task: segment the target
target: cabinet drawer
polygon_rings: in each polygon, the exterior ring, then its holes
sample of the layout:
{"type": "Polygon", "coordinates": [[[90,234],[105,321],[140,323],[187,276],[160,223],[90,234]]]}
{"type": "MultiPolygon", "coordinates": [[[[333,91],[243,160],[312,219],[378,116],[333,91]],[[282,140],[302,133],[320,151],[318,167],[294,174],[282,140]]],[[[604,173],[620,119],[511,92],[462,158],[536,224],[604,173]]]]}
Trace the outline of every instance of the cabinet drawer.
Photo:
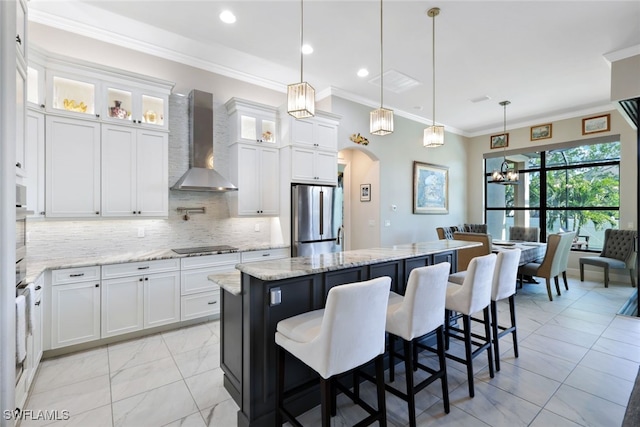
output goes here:
{"type": "Polygon", "coordinates": [[[190,269],[226,265],[234,269],[236,264],[240,263],[240,254],[236,252],[237,253],[232,253],[220,254],[197,256],[181,258],[181,269],[190,269]]]}
{"type": "Polygon", "coordinates": [[[217,291],[205,292],[181,297],[181,321],[219,314],[220,310],[220,294],[218,289],[217,291]]]}
{"type": "Polygon", "coordinates": [[[207,268],[182,271],[181,274],[181,295],[187,295],[205,291],[217,290],[219,286],[207,279],[209,275],[219,273],[231,271],[235,269],[233,266],[219,266],[215,267],[211,267],[207,268]]]}
{"type": "Polygon", "coordinates": [[[242,254],[242,263],[246,263],[276,259],[289,258],[289,248],[278,248],[276,249],[271,249],[254,251],[244,252],[242,254]]]}
{"type": "Polygon", "coordinates": [[[149,274],[163,272],[174,271],[179,269],[179,259],[156,260],[106,265],[102,267],[102,278],[105,279],[132,276],[142,274],[146,275],[149,274]]]}
{"type": "Polygon", "coordinates": [[[64,269],[54,270],[52,272],[52,286],[63,284],[75,283],[87,281],[93,281],[100,280],[100,266],[91,266],[89,267],[84,267],[64,269]]]}

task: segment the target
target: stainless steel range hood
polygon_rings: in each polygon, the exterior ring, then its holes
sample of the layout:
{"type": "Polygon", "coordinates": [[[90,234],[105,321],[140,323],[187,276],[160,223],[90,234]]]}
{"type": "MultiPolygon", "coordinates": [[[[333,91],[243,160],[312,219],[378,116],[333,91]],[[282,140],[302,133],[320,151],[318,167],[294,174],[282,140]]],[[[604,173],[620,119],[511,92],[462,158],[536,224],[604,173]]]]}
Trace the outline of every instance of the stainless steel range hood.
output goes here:
{"type": "Polygon", "coordinates": [[[189,141],[190,169],[170,188],[174,190],[219,192],[234,191],[238,190],[236,186],[213,169],[213,96],[209,93],[193,89],[189,95],[189,141]]]}

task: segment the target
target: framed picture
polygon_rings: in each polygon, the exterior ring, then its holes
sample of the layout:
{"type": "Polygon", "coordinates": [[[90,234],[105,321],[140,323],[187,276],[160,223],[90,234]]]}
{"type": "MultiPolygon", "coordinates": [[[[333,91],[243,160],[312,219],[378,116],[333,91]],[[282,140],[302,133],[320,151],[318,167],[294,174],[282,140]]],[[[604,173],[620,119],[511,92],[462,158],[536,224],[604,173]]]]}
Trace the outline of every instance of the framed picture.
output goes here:
{"type": "Polygon", "coordinates": [[[588,118],[582,119],[582,135],[601,132],[605,132],[610,130],[610,114],[606,114],[604,115],[596,116],[588,118]]]}
{"type": "Polygon", "coordinates": [[[414,161],[413,182],[413,214],[448,214],[448,167],[441,166],[414,161]]]}
{"type": "Polygon", "coordinates": [[[530,140],[532,141],[551,138],[552,136],[552,124],[551,123],[530,127],[530,140]]]}
{"type": "Polygon", "coordinates": [[[363,202],[370,202],[371,200],[371,184],[361,184],[360,187],[360,201],[363,202]]]}
{"type": "Polygon", "coordinates": [[[490,148],[492,149],[508,147],[509,135],[509,133],[502,133],[504,134],[492,135],[490,138],[490,148]]]}

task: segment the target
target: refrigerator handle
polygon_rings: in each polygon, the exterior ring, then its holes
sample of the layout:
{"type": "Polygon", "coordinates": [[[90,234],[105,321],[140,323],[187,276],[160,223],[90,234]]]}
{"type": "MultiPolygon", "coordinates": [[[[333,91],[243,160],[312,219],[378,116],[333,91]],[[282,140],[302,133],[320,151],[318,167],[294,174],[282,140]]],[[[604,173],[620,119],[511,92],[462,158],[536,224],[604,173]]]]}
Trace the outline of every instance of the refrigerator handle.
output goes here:
{"type": "Polygon", "coordinates": [[[324,229],[323,231],[324,225],[324,192],[320,189],[319,196],[319,207],[320,215],[319,232],[321,236],[324,234],[324,229]]]}
{"type": "Polygon", "coordinates": [[[340,226],[337,232],[336,245],[340,245],[341,243],[341,233],[345,232],[344,231],[344,227],[342,226],[340,226]]]}

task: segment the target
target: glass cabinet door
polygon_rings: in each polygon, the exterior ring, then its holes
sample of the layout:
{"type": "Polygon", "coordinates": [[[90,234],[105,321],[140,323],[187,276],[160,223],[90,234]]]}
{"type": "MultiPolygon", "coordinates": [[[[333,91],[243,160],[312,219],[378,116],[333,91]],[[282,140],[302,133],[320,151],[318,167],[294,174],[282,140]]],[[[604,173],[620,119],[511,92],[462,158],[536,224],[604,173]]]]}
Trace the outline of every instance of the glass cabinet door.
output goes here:
{"type": "Polygon", "coordinates": [[[241,115],[240,118],[240,138],[246,140],[256,142],[276,143],[276,125],[275,121],[255,116],[241,115]]]}
{"type": "Polygon", "coordinates": [[[163,127],[165,124],[165,99],[148,95],[142,95],[141,100],[141,117],[142,123],[163,127]]]}
{"type": "Polygon", "coordinates": [[[106,104],[106,113],[104,117],[118,121],[124,121],[131,122],[132,120],[133,104],[133,95],[131,91],[119,89],[111,87],[107,87],[106,92],[107,97],[106,104]]]}
{"type": "Polygon", "coordinates": [[[96,115],[96,84],[89,82],[57,76],[53,75],[51,82],[51,105],[48,105],[48,109],[61,110],[82,115],[96,115]]]}

